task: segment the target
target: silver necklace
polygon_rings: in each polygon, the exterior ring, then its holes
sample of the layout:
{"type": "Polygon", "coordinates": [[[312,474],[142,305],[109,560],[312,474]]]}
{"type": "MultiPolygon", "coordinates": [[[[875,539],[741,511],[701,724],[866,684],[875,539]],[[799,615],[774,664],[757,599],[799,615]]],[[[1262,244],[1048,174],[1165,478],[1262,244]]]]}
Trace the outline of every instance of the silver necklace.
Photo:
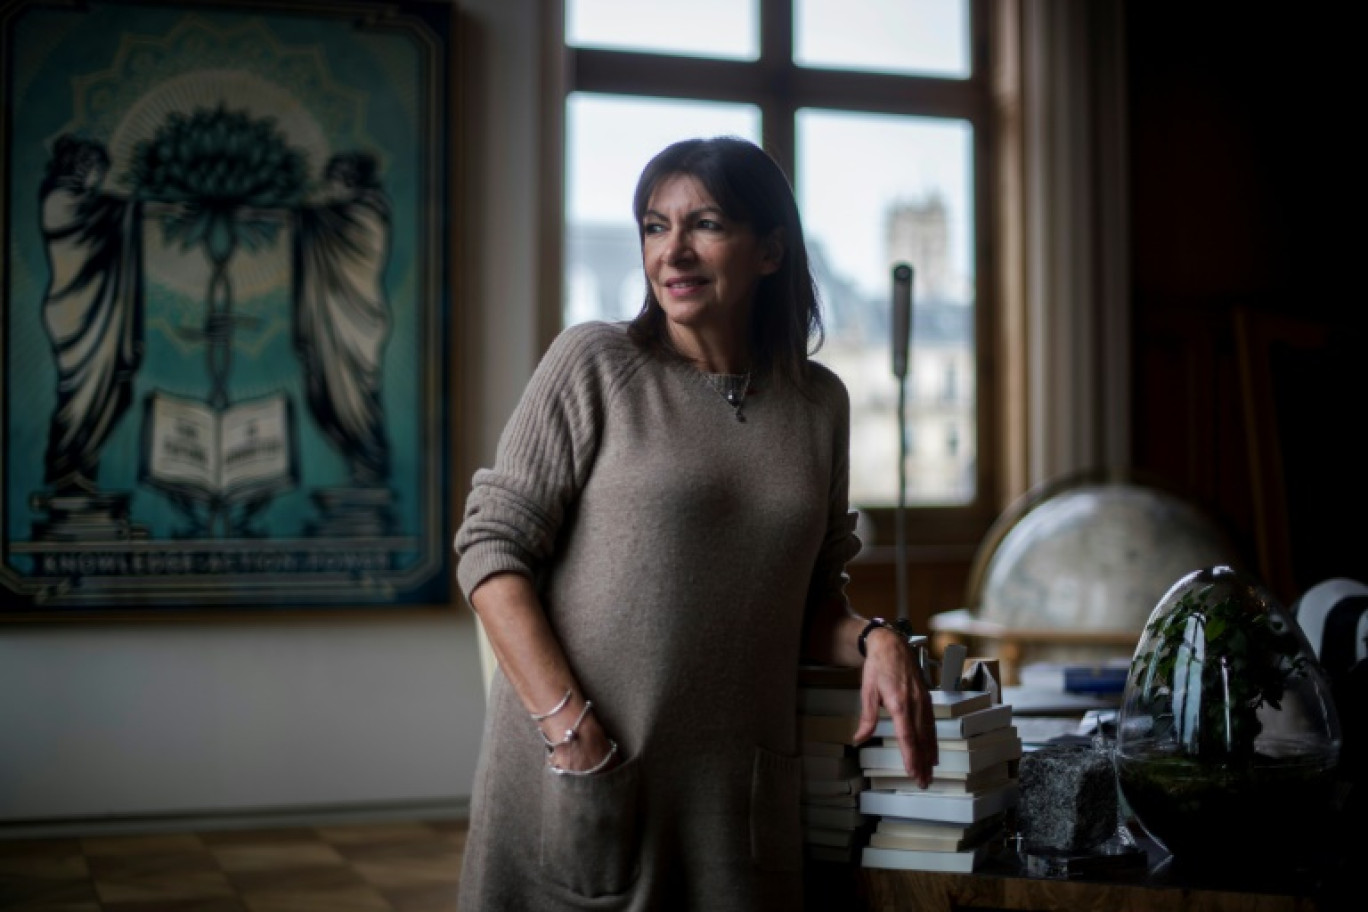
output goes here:
{"type": "Polygon", "coordinates": [[[710,386],[732,407],[736,421],[745,423],[746,419],[742,410],[750,384],[750,371],[743,374],[704,373],[705,378],[710,386]]]}

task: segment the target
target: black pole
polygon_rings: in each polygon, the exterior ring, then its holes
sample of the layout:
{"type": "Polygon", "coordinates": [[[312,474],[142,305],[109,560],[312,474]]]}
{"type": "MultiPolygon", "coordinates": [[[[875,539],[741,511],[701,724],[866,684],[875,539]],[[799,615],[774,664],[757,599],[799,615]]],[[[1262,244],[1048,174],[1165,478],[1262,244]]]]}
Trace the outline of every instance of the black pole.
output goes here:
{"type": "Polygon", "coordinates": [[[896,607],[898,620],[908,620],[908,595],[905,521],[906,509],[906,470],[907,454],[906,393],[912,317],[912,292],[913,268],[905,263],[897,263],[893,269],[893,370],[898,382],[898,501],[895,517],[896,579],[896,607]]]}

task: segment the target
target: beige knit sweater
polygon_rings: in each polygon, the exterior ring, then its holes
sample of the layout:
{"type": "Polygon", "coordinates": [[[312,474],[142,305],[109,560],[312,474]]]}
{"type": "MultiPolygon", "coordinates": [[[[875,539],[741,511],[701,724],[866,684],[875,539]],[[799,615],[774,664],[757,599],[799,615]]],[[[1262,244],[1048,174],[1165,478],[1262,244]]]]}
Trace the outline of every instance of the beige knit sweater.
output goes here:
{"type": "Polygon", "coordinates": [[[842,592],[845,562],[859,549],[848,507],[848,397],[838,378],[814,362],[806,391],[784,384],[759,384],[744,401],[745,423],[690,365],[638,349],[620,324],[594,323],[568,328],[549,349],[503,434],[494,467],[477,471],[456,542],[459,582],[467,596],[488,575],[522,573],[537,582],[546,612],[588,697],[627,761],[603,775],[568,777],[551,774],[536,730],[504,677],[495,674],[476,782],[461,893],[462,910],[602,909],[793,910],[801,907],[800,765],[795,734],[796,675],[805,607],[842,592]]]}

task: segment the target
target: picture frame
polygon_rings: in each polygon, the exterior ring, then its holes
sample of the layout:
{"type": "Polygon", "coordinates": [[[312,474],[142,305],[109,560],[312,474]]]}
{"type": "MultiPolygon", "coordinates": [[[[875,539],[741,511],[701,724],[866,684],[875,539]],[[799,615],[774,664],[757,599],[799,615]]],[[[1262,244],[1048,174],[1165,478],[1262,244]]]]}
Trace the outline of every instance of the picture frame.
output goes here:
{"type": "Polygon", "coordinates": [[[1253,509],[1253,553],[1261,579],[1275,597],[1290,607],[1313,586],[1335,578],[1362,579],[1365,567],[1363,536],[1357,529],[1368,510],[1368,485],[1361,468],[1356,392],[1362,387],[1362,329],[1347,318],[1334,319],[1308,306],[1296,315],[1242,303],[1232,309],[1232,327],[1250,484],[1248,496],[1253,509]]]}
{"type": "Polygon", "coordinates": [[[428,0],[384,2],[217,2],[0,0],[2,166],[0,403],[0,621],[280,612],[292,609],[384,609],[451,606],[451,339],[456,309],[452,272],[455,6],[428,0]]]}

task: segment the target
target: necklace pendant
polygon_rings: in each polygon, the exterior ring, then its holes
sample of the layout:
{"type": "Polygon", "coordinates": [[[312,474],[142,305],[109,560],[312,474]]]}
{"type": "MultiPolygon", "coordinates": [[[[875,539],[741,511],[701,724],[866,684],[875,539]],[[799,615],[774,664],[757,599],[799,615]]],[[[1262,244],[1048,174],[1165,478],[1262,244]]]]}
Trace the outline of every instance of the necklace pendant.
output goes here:
{"type": "Polygon", "coordinates": [[[746,419],[743,413],[743,408],[749,391],[750,377],[749,372],[743,375],[705,374],[705,378],[714,391],[732,408],[735,419],[741,423],[745,423],[746,419]]]}

